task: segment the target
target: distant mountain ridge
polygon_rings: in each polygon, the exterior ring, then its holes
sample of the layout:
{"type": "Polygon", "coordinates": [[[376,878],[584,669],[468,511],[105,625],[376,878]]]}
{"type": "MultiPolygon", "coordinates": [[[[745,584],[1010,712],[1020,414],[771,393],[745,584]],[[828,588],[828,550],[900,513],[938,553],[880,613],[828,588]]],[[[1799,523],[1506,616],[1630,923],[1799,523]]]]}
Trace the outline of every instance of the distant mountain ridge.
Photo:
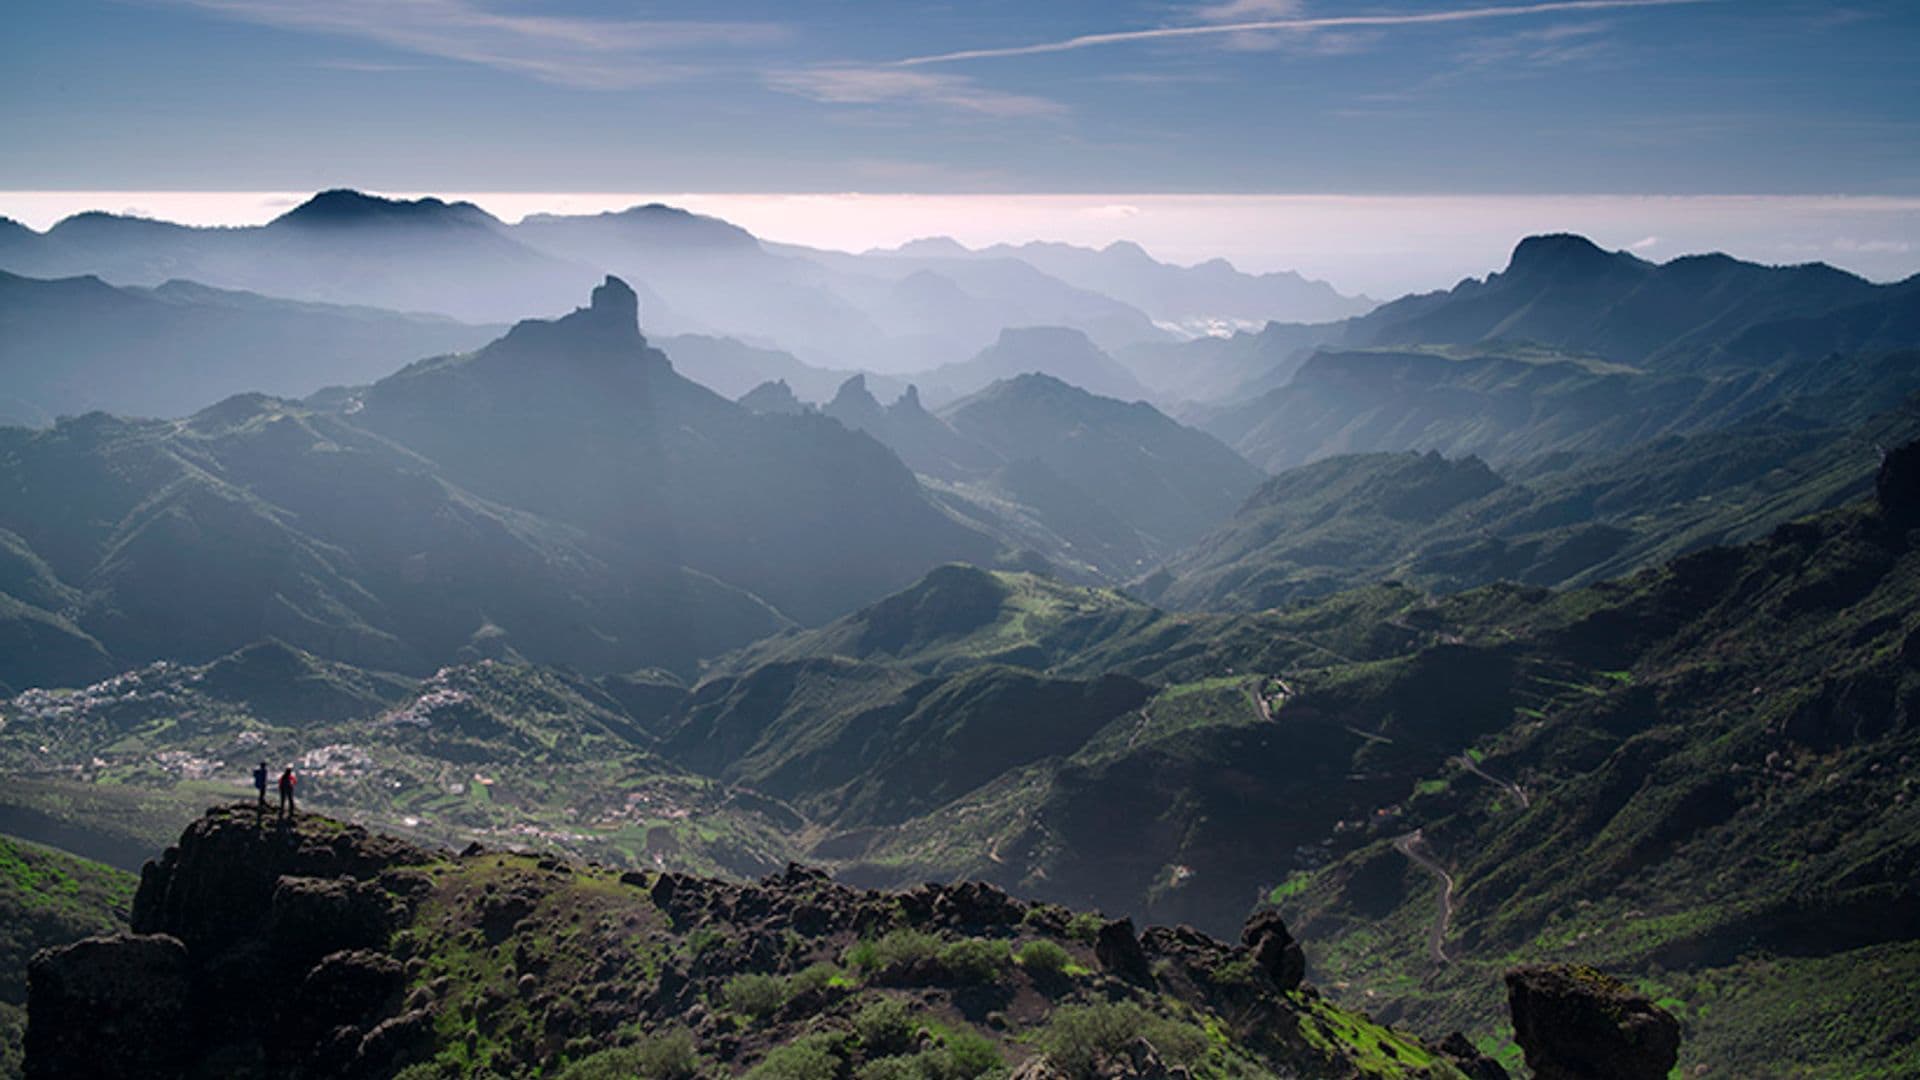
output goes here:
{"type": "MultiPolygon", "coordinates": [[[[1549,451],[1608,452],[1665,434],[1685,434],[1726,426],[1790,396],[1811,393],[1823,382],[1853,384],[1886,406],[1919,384],[1911,365],[1886,362],[1902,350],[1920,347],[1920,277],[1882,286],[1821,264],[1769,268],[1712,254],[1652,264],[1625,252],[1604,252],[1582,237],[1557,235],[1523,239],[1505,270],[1440,292],[1401,298],[1357,319],[1320,328],[1268,327],[1271,349],[1252,338],[1213,350],[1240,372],[1250,395],[1186,414],[1256,463],[1275,471],[1337,453],[1437,449],[1449,454],[1478,454],[1496,462],[1549,451]],[[1859,372],[1878,371],[1873,389],[1860,384],[1859,372]]],[[[1145,361],[1172,365],[1184,359],[1184,350],[1154,350],[1145,361]]]]}
{"type": "MultiPolygon", "coordinates": [[[[171,278],[295,299],[436,313],[473,323],[502,324],[554,310],[607,273],[618,274],[641,294],[655,333],[736,337],[752,345],[786,350],[818,368],[891,372],[927,369],[974,355],[1008,326],[1059,325],[1076,328],[1107,348],[1174,338],[1134,303],[1044,269],[1015,255],[921,259],[858,255],[764,242],[732,223],[656,203],[598,214],[534,214],[517,223],[503,222],[471,203],[389,198],[346,189],[319,192],[262,227],[199,228],[99,212],[75,214],[40,233],[10,221],[0,228],[0,268],[32,277],[96,275],[117,285],[153,285],[171,278]]],[[[1275,299],[1239,298],[1229,320],[1287,315],[1285,275],[1257,278],[1275,299]],[[1267,308],[1247,316],[1245,302],[1267,308]]],[[[1193,291],[1198,302],[1228,296],[1218,281],[1193,291]]],[[[1217,268],[1200,268],[1180,275],[1217,273],[1217,268]]]]}
{"type": "MultiPolygon", "coordinates": [[[[1911,303],[1920,298],[1920,276],[1893,285],[1878,285],[1821,263],[1771,268],[1718,254],[1685,256],[1657,265],[1625,252],[1605,252],[1580,235],[1555,234],[1527,237],[1516,246],[1506,268],[1483,279],[1471,279],[1446,292],[1405,297],[1348,323],[1343,339],[1352,345],[1483,345],[1500,342],[1532,344],[1665,370],[1699,362],[1752,328],[1791,319],[1827,315],[1860,304],[1888,300],[1911,303]]],[[[1716,357],[1719,367],[1763,358],[1726,354],[1716,357]]]]}
{"type": "Polygon", "coordinates": [[[1308,279],[1293,271],[1250,274],[1241,272],[1225,259],[1215,258],[1193,266],[1180,266],[1156,260],[1137,244],[1119,240],[1097,249],[1056,242],[1034,241],[969,249],[946,236],[916,240],[877,254],[908,258],[1016,258],[1081,288],[1108,294],[1139,308],[1163,323],[1178,326],[1190,333],[1210,333],[1239,326],[1256,326],[1269,322],[1328,322],[1366,313],[1377,303],[1363,296],[1345,297],[1326,282],[1308,279]]]}
{"type": "Polygon", "coordinates": [[[1143,401],[1127,402],[1093,393],[1051,375],[1032,372],[1004,378],[935,412],[928,412],[912,384],[891,404],[884,405],[868,390],[864,375],[851,377],[820,411],[849,428],[872,434],[933,485],[946,508],[1019,549],[1029,550],[1061,572],[1093,580],[1123,579],[1142,572],[1151,556],[1167,556],[1226,518],[1259,480],[1259,472],[1207,434],[1181,425],[1143,401]]]}
{"type": "Polygon", "coordinates": [[[57,416],[100,410],[133,415],[179,417],[237,392],[252,391],[301,398],[326,386],[365,382],[419,357],[474,348],[499,333],[498,327],[472,326],[441,317],[283,300],[172,279],[152,288],[110,286],[95,276],[45,281],[0,271],[0,356],[7,362],[0,390],[0,422],[44,425],[57,416]]]}
{"type": "Polygon", "coordinates": [[[635,292],[608,278],[585,307],[562,319],[525,321],[482,350],[418,362],[366,388],[308,405],[248,394],[202,410],[183,423],[126,421],[94,413],[41,432],[0,428],[0,483],[23,494],[0,507],[0,639],[10,643],[0,681],[84,679],[149,658],[205,659],[273,635],[329,658],[412,672],[459,657],[520,656],[602,670],[655,666],[689,670],[697,659],[770,633],[791,619],[820,620],[857,606],[948,560],[992,561],[995,544],[939,510],[885,447],[822,416],[757,416],[684,379],[639,335],[635,292]]]}

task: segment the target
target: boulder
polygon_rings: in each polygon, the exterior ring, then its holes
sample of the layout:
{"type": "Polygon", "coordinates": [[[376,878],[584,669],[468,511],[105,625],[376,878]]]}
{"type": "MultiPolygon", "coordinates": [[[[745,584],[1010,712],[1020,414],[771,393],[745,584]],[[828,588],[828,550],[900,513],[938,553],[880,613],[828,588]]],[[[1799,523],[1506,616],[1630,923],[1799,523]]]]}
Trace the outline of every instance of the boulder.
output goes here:
{"type": "Polygon", "coordinates": [[[1304,953],[1300,945],[1293,939],[1277,911],[1266,910],[1255,913],[1243,927],[1242,942],[1248,949],[1254,962],[1272,978],[1278,988],[1284,991],[1296,989],[1303,979],[1305,967],[1304,953]]]}
{"type": "Polygon", "coordinates": [[[404,967],[391,957],[371,950],[357,949],[337,952],[326,956],[302,981],[296,996],[294,1015],[300,1023],[316,1028],[343,1026],[365,1026],[387,1012],[397,1003],[405,981],[404,967]]]}
{"type": "Polygon", "coordinates": [[[933,904],[934,915],[945,924],[964,929],[1017,925],[1025,918],[1026,906],[995,885],[980,881],[966,881],[940,889],[933,904]]]}
{"type": "Polygon", "coordinates": [[[1552,965],[1517,968],[1505,976],[1515,1038],[1537,1080],[1664,1080],[1677,1062],[1681,1032],[1676,1018],[1618,980],[1583,965],[1552,965]]]}
{"type": "Polygon", "coordinates": [[[302,971],[323,956],[344,950],[384,948],[393,928],[386,894],[375,885],[346,878],[327,879],[289,876],[280,878],[272,895],[267,936],[269,951],[288,968],[302,971]]]}
{"type": "Polygon", "coordinates": [[[1095,955],[1103,968],[1128,981],[1145,986],[1153,985],[1154,979],[1150,965],[1134,929],[1131,918],[1107,921],[1098,930],[1095,945],[1095,955]]]}
{"type": "Polygon", "coordinates": [[[30,1078],[86,1077],[170,1077],[182,1075],[194,1047],[189,958],[186,947],[172,936],[116,934],[89,938],[68,946],[43,950],[32,959],[28,973],[29,1024],[25,1039],[25,1075],[30,1078]]]}
{"type": "Polygon", "coordinates": [[[1183,1067],[1169,1067],[1149,1041],[1141,1037],[1134,1039],[1101,1064],[1097,1074],[1104,1080],[1190,1080],[1190,1073],[1183,1067]]]}

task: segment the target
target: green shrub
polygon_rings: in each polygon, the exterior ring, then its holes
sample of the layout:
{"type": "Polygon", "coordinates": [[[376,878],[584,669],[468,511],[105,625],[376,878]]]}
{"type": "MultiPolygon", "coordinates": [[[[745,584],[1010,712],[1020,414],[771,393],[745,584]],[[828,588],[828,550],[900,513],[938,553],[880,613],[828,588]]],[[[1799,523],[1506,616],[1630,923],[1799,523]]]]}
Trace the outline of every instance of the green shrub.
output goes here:
{"type": "Polygon", "coordinates": [[[864,1051],[869,1058],[889,1057],[904,1053],[914,1048],[917,1028],[911,1013],[904,1003],[891,999],[883,999],[861,1009],[853,1018],[854,1030],[864,1051]]]}
{"type": "Polygon", "coordinates": [[[855,1075],[855,1080],[974,1080],[1004,1070],[1004,1062],[998,1049],[992,1041],[970,1030],[942,1032],[941,1045],[910,1055],[887,1056],[868,1061],[855,1075]]]}
{"type": "Polygon", "coordinates": [[[1071,956],[1064,948],[1052,941],[1041,939],[1028,942],[1020,948],[1017,957],[1020,965],[1037,975],[1053,975],[1061,973],[1071,962],[1071,956]]]}
{"type": "Polygon", "coordinates": [[[854,1080],[924,1080],[924,1074],[916,1057],[887,1056],[868,1061],[854,1072],[854,1080]]]}
{"type": "Polygon", "coordinates": [[[941,941],[933,935],[909,929],[895,929],[876,941],[862,941],[850,948],[846,957],[848,964],[863,970],[875,971],[898,965],[906,965],[937,956],[941,948],[941,941]]]}
{"type": "Polygon", "coordinates": [[[729,1009],[755,1019],[764,1019],[782,1007],[789,998],[786,980],[767,974],[743,974],[730,979],[723,985],[721,993],[723,1002],[729,1009]]]}
{"type": "Polygon", "coordinates": [[[840,969],[833,964],[822,962],[811,965],[787,979],[787,995],[789,999],[807,991],[826,989],[841,974],[840,969]]]}
{"type": "Polygon", "coordinates": [[[843,956],[843,961],[850,967],[858,971],[870,971],[879,968],[877,941],[863,939],[848,948],[843,956]]]}
{"type": "Polygon", "coordinates": [[[1003,1068],[1003,1060],[997,1046],[989,1039],[971,1030],[947,1032],[940,1049],[923,1053],[920,1057],[928,1060],[922,1066],[929,1080],[971,1080],[1003,1068]]]}
{"type": "Polygon", "coordinates": [[[995,981],[1002,975],[1009,956],[1007,945],[1003,942],[981,939],[966,939],[945,945],[939,952],[939,964],[950,976],[964,983],[987,983],[995,981]]]}
{"type": "Polygon", "coordinates": [[[1097,941],[1098,933],[1105,920],[1100,914],[1092,912],[1084,912],[1075,915],[1068,921],[1066,933],[1069,938],[1084,944],[1092,945],[1097,941]]]}
{"type": "Polygon", "coordinates": [[[1130,1003],[1107,1003],[1081,1006],[1064,1006],[1056,1010],[1035,1041],[1055,1066],[1072,1078],[1094,1077],[1100,1060],[1116,1053],[1137,1037],[1145,1037],[1168,1064],[1191,1065],[1203,1060],[1210,1046],[1206,1033],[1195,1026],[1155,1016],[1130,1003]]]}
{"type": "Polygon", "coordinates": [[[691,1035],[682,1029],[656,1035],[634,1046],[606,1048],[570,1065],[559,1076],[560,1080],[688,1080],[699,1074],[699,1063],[691,1035]]]}
{"type": "Polygon", "coordinates": [[[745,1080],[834,1080],[840,1066],[839,1041],[830,1035],[807,1036],[769,1052],[763,1060],[744,1074],[745,1080]]]}

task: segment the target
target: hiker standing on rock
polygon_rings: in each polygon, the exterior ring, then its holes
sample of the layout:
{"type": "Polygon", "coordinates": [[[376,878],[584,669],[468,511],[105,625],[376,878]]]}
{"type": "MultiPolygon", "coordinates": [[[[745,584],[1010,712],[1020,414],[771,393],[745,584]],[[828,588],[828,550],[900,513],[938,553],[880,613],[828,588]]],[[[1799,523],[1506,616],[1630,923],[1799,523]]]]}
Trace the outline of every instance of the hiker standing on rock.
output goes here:
{"type": "Polygon", "coordinates": [[[258,803],[259,810],[264,811],[267,807],[266,795],[268,783],[268,767],[265,761],[260,761],[253,774],[253,781],[257,791],[258,803]]]}
{"type": "Polygon", "coordinates": [[[280,811],[282,817],[290,819],[295,813],[294,795],[297,781],[293,768],[289,765],[283,772],[279,779],[280,811]]]}

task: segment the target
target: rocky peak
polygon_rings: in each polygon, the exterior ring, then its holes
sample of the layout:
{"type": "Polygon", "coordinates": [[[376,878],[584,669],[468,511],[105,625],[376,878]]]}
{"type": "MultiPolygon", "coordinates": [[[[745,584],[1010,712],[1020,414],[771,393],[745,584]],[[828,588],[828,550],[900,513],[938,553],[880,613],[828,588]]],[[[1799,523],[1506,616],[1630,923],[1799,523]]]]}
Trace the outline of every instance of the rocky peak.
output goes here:
{"type": "Polygon", "coordinates": [[[775,414],[798,415],[807,411],[807,406],[797,398],[788,384],[783,380],[770,380],[761,383],[737,399],[737,403],[751,412],[762,414],[775,414]]]}
{"type": "Polygon", "coordinates": [[[1506,276],[1518,278],[1545,277],[1578,279],[1602,275],[1617,269],[1646,265],[1626,252],[1606,252],[1584,236],[1573,234],[1532,235],[1521,240],[1512,253],[1506,272],[1506,276]]]}
{"type": "Polygon", "coordinates": [[[623,328],[633,328],[637,333],[639,314],[638,297],[634,290],[618,277],[608,275],[601,285],[592,291],[587,312],[599,320],[623,328]]]}
{"type": "Polygon", "coordinates": [[[867,387],[864,374],[856,374],[845,381],[823,411],[850,429],[873,431],[884,425],[885,410],[867,387]]]}
{"type": "MultiPolygon", "coordinates": [[[[558,319],[548,320],[529,319],[516,324],[506,336],[488,350],[507,345],[512,350],[538,351],[543,354],[565,354],[584,351],[596,354],[605,353],[623,356],[647,348],[639,329],[639,304],[636,292],[620,278],[609,275],[591,293],[589,305],[558,319]]],[[[664,355],[648,349],[664,364],[664,355]]]]}
{"type": "Polygon", "coordinates": [[[473,204],[464,202],[450,203],[431,197],[414,200],[391,199],[350,189],[331,189],[317,193],[305,202],[275,219],[272,225],[323,227],[379,224],[400,225],[430,225],[449,224],[499,226],[500,222],[473,204]]]}

